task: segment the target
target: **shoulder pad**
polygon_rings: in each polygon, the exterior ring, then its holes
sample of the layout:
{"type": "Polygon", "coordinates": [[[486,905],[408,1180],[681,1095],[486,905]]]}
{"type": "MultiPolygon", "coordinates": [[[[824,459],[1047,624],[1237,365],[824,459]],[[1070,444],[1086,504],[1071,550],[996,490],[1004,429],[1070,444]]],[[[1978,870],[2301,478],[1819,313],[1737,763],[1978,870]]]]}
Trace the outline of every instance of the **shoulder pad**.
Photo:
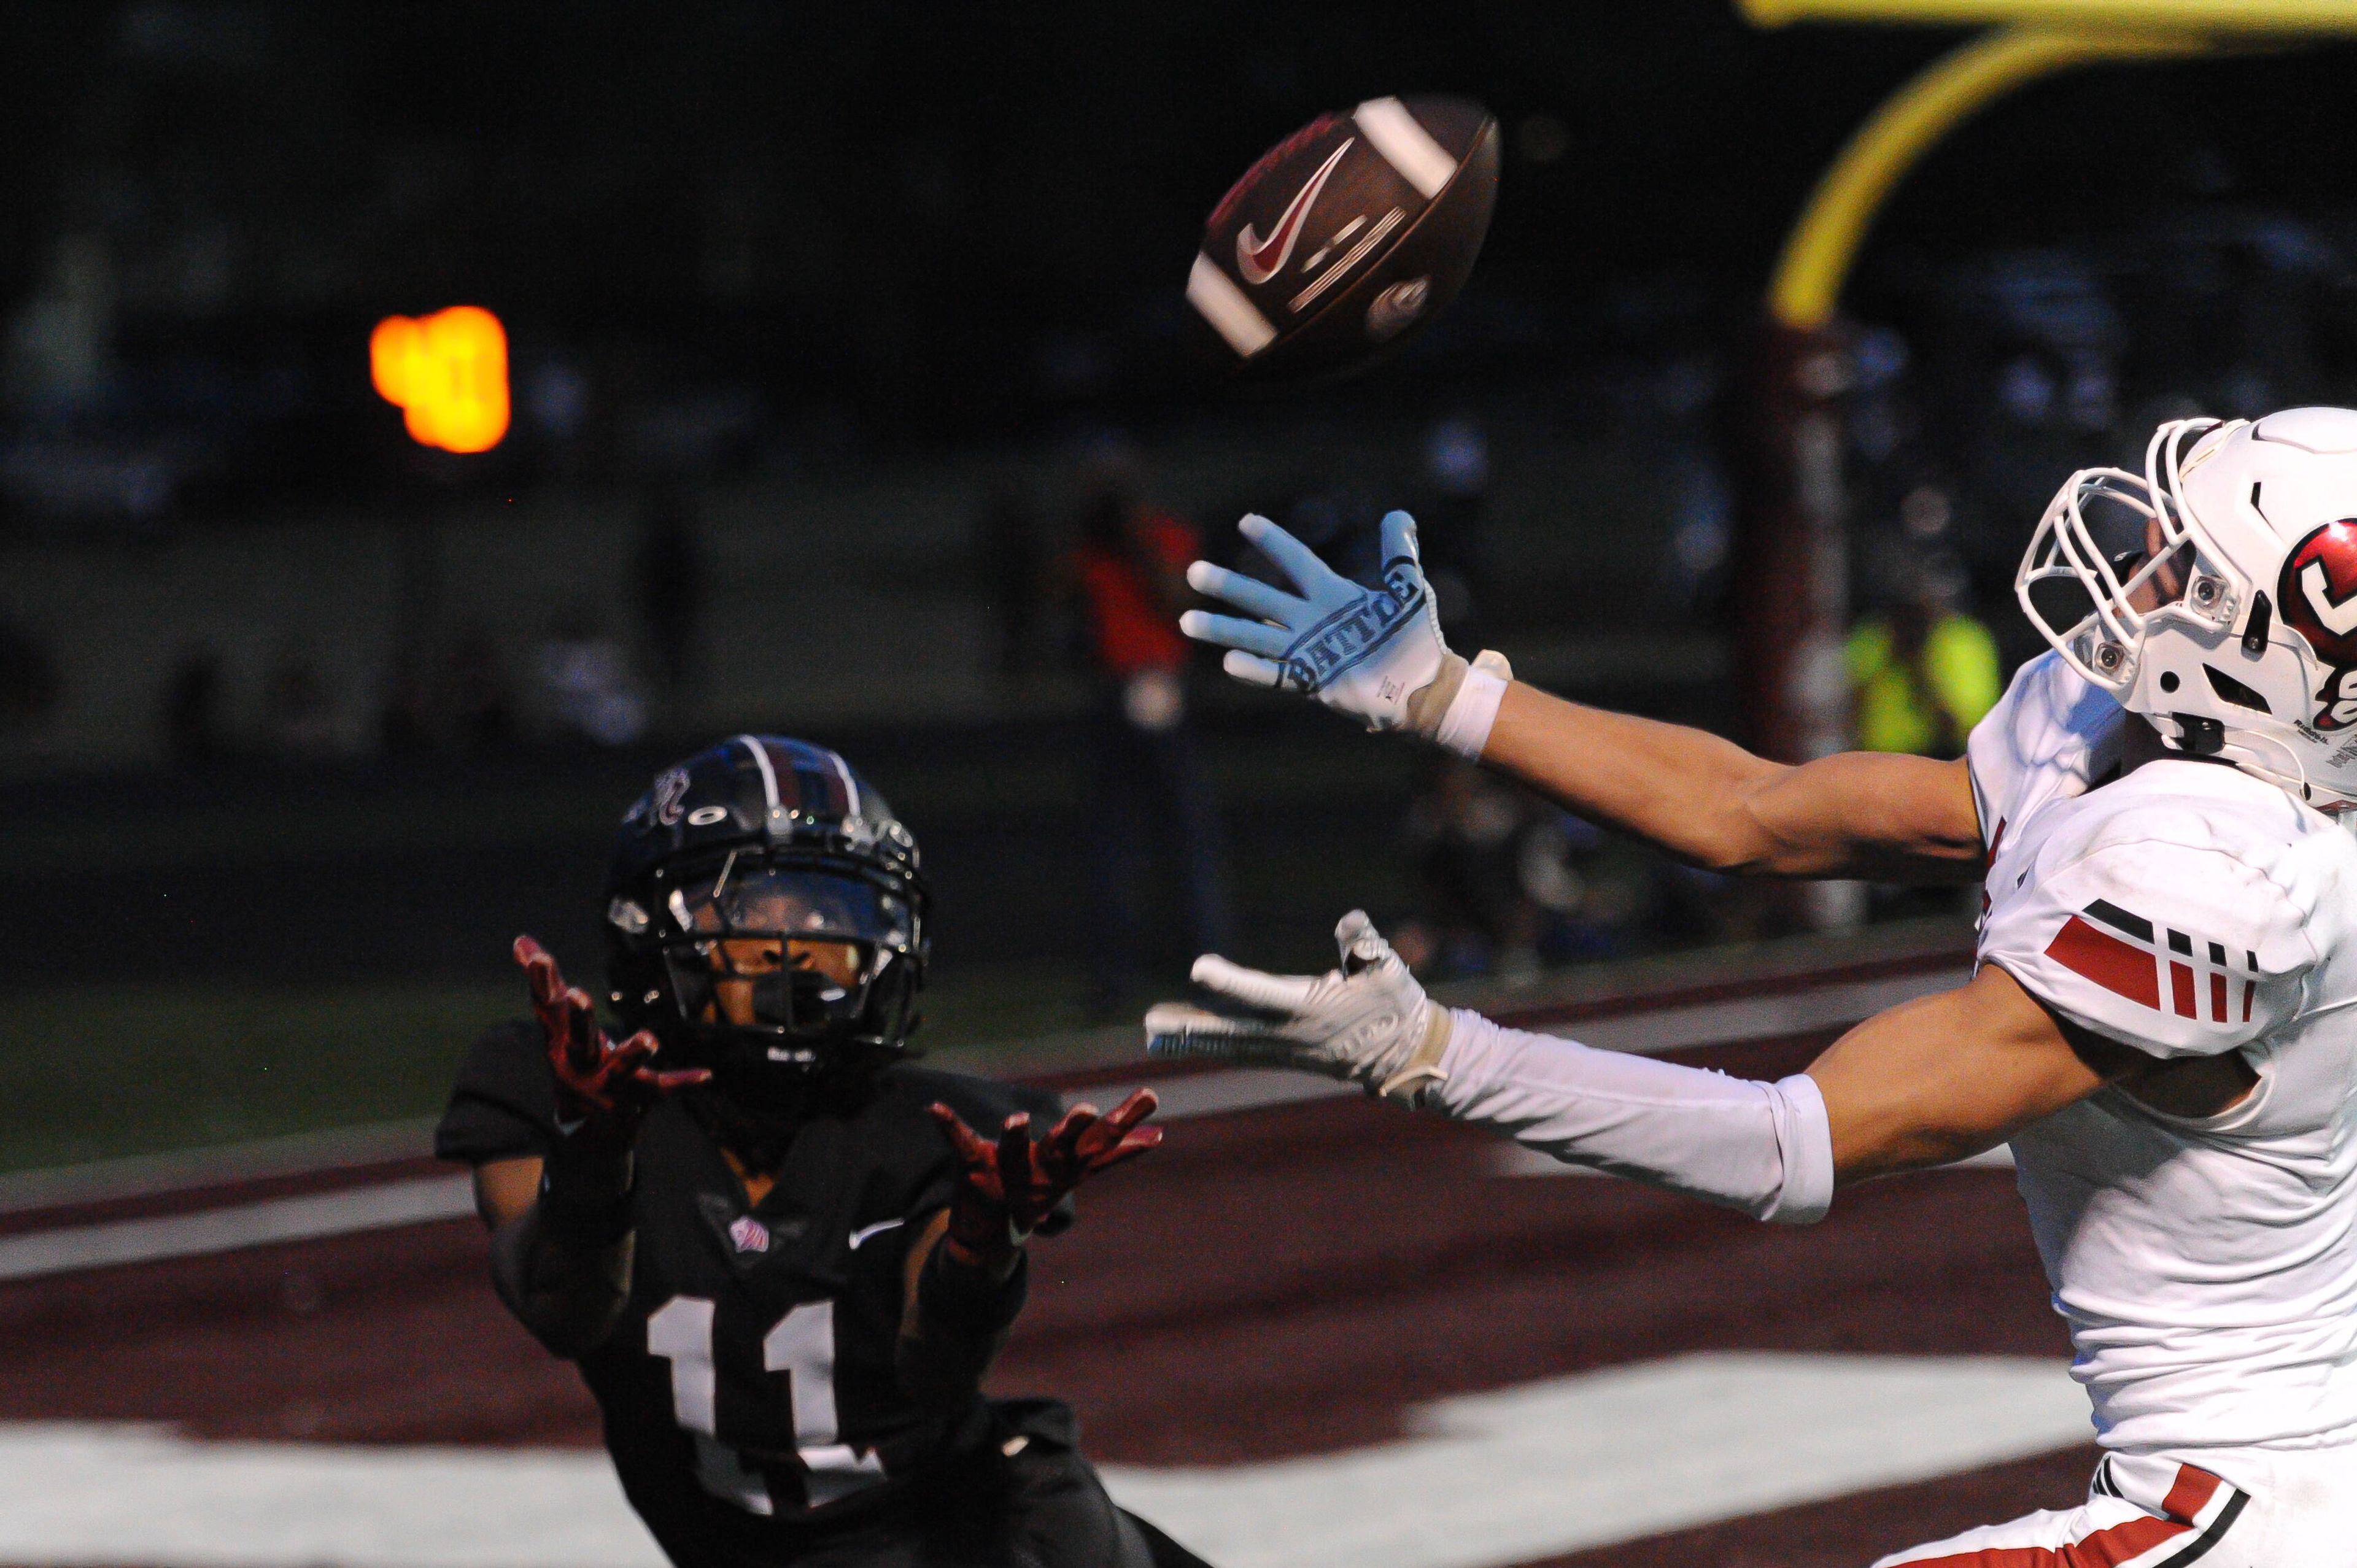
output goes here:
{"type": "Polygon", "coordinates": [[[2217,1055],[2240,1047],[2287,1021],[2300,1010],[2304,978],[2319,959],[2308,929],[2310,915],[2289,888],[2214,834],[2195,832],[2150,811],[2113,814],[2040,854],[2020,891],[2000,898],[1981,938],[1980,960],[1999,964],[2040,1001],[2093,1031],[2157,1056],[2217,1055]]]}

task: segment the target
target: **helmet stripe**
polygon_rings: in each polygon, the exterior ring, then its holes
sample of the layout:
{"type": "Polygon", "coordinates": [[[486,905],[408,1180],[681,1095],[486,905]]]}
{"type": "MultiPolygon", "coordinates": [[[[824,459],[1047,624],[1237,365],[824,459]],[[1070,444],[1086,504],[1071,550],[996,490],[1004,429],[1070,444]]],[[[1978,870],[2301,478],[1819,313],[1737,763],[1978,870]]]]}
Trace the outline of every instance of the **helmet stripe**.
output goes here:
{"type": "Polygon", "coordinates": [[[776,774],[766,749],[758,738],[749,735],[740,735],[733,738],[747,746],[757,765],[763,779],[767,809],[774,813],[781,805],[776,774]]]}
{"type": "Polygon", "coordinates": [[[857,818],[861,813],[861,802],[856,782],[845,759],[840,754],[830,750],[827,754],[841,781],[845,792],[846,818],[857,818]]]}

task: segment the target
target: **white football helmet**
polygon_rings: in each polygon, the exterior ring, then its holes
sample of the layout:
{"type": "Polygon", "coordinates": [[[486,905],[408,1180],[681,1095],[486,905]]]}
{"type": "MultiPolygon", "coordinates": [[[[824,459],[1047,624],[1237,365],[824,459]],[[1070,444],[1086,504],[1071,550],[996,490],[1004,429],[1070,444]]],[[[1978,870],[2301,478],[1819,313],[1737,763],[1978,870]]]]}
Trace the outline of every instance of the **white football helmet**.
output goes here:
{"type": "Polygon", "coordinates": [[[2333,812],[2357,803],[2357,410],[2307,406],[2250,421],[2179,420],[2162,424],[2151,439],[2142,477],[2116,468],[2083,469],[2064,483],[2042,518],[2017,575],[2017,595],[2033,624],[2079,673],[2154,724],[2169,746],[2192,756],[2217,756],[2333,812]],[[2085,508],[2097,499],[2118,504],[2145,522],[2144,549],[2107,560],[2090,527],[2085,508]],[[2075,583],[2087,612],[2058,630],[2050,587],[2033,599],[2034,587],[2075,583]]]}

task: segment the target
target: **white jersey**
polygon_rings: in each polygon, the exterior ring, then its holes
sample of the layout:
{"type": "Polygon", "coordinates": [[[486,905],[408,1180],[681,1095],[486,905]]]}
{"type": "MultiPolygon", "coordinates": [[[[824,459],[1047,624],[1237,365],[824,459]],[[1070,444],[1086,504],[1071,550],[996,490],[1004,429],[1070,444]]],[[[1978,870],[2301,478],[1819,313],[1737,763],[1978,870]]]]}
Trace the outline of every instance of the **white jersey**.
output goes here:
{"type": "Polygon", "coordinates": [[[2034,1234],[2104,1445],[2129,1453],[2210,1446],[2294,1447],[2357,1441],[2357,839],[2278,788],[2222,765],[2166,758],[2116,778],[2124,712],[2050,653],[2028,664],[1969,740],[1969,771],[1991,860],[1978,961],[2001,966],[2043,1004],[2091,1030],[2160,1058],[2241,1052],[2259,1079],[2244,1101],[2212,1118],[2174,1118],[2111,1088],[2019,1132],[2011,1142],[2034,1234]]]}

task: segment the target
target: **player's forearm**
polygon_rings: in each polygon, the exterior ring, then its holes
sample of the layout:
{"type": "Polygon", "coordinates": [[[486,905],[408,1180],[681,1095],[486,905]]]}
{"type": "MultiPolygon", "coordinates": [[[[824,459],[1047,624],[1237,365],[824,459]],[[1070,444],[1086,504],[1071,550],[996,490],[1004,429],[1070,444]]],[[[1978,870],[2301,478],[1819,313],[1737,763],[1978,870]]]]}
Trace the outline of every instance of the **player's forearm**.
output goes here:
{"type": "Polygon", "coordinates": [[[499,1295],[523,1326],[554,1355],[574,1359],[601,1345],[619,1319],[629,1298],[635,1237],[628,1235],[610,1246],[595,1249],[570,1248],[550,1238],[535,1212],[500,1228],[492,1240],[493,1278],[499,1295]]]}
{"type": "Polygon", "coordinates": [[[1459,1119],[1492,1128],[1560,1160],[1743,1209],[1757,1218],[1807,1223],[1823,1216],[1833,1190],[1833,1155],[1823,1101],[1806,1077],[1770,1085],[1630,1055],[1595,1050],[1570,1041],[1503,1027],[1468,1010],[1455,1010],[1439,1081],[1425,1091],[1425,1103],[1459,1119]]]}
{"type": "Polygon", "coordinates": [[[1786,872],[1776,845],[1742,808],[1747,798],[1788,770],[1706,732],[1573,703],[1518,682],[1508,687],[1480,757],[1485,764],[1510,774],[1578,814],[1651,842],[1688,863],[1725,871],[1786,872]]]}
{"type": "Polygon", "coordinates": [[[904,1392],[924,1408],[950,1413],[963,1408],[978,1391],[983,1377],[1004,1345],[1028,1293],[1028,1267],[1020,1249],[996,1268],[959,1262],[945,1248],[934,1244],[918,1265],[897,1349],[897,1372],[904,1392]]]}
{"type": "Polygon", "coordinates": [[[1964,765],[1898,755],[1845,752],[1793,767],[1768,761],[1707,732],[1583,707],[1518,683],[1509,689],[1482,754],[1483,762],[1515,776],[1576,811],[1647,840],[1690,863],[1723,872],[1792,877],[1859,877],[1912,883],[1950,884],[1975,881],[1985,865],[1977,814],[1964,765]]]}
{"type": "Polygon", "coordinates": [[[1960,1160],[2000,1144],[2020,1128],[2084,1098],[2133,1066],[2134,1052],[2064,1026],[1999,966],[1986,963],[1966,986],[1903,1003],[1861,1024],[1829,1047],[1807,1069],[1824,1097],[1838,1179],[1845,1184],[1900,1171],[1932,1167],[1960,1160]]]}
{"type": "Polygon", "coordinates": [[[628,1154],[570,1157],[561,1153],[549,1160],[541,1193],[530,1209],[494,1230],[491,1251],[494,1286],[512,1313],[552,1352],[571,1359],[597,1347],[612,1330],[629,1300],[635,1255],[631,1205],[632,1166],[628,1154]]]}

